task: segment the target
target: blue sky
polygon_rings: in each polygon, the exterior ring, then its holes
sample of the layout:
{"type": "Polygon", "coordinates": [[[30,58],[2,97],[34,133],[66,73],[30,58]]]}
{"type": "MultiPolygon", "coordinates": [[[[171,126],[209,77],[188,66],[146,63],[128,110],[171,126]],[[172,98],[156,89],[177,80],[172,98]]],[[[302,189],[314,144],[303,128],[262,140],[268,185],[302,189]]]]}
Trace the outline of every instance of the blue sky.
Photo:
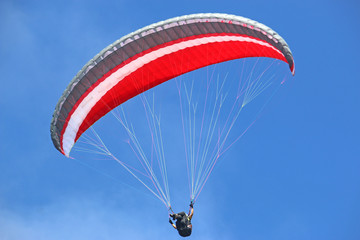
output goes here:
{"type": "MultiPolygon", "coordinates": [[[[134,189],[62,156],[52,145],[49,128],[53,110],[65,87],[86,62],[106,46],[126,34],[146,25],[180,15],[202,12],[230,13],[250,18],[268,25],[284,37],[292,50],[296,65],[296,75],[277,93],[261,118],[241,140],[227,157],[215,170],[195,206],[193,239],[360,239],[360,202],[359,120],[360,87],[358,71],[360,5],[355,1],[189,1],[4,1],[0,1],[0,69],[1,73],[0,108],[0,239],[176,239],[180,238],[167,222],[167,213],[160,201],[147,194],[141,187],[134,189]]],[[[173,196],[178,204],[174,209],[181,212],[188,205],[188,196],[173,196]]]]}

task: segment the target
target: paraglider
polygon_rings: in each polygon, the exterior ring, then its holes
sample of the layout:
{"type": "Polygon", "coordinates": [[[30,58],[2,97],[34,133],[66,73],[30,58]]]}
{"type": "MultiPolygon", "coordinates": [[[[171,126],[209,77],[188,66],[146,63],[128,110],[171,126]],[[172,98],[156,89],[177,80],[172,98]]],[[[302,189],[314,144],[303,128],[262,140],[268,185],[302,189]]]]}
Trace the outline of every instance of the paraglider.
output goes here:
{"type": "Polygon", "coordinates": [[[121,38],[104,49],[84,66],[67,87],[59,101],[54,112],[51,127],[51,134],[54,145],[64,155],[69,156],[71,149],[82,133],[103,116],[114,108],[135,96],[170,79],[190,71],[209,65],[233,59],[249,57],[267,57],[279,59],[289,64],[291,72],[295,74],[295,67],[292,54],[286,42],[273,30],[262,24],[246,18],[225,14],[194,14],[171,19],[147,26],[121,38]],[[176,62],[182,62],[180,67],[176,62]]]}
{"type": "MultiPolygon", "coordinates": [[[[210,13],[188,15],[169,19],[142,28],[121,38],[105,48],[85,65],[72,80],[57,103],[51,123],[51,136],[54,147],[68,158],[74,145],[86,130],[90,128],[97,121],[115,108],[133,98],[167,81],[200,68],[235,59],[255,57],[263,57],[281,60],[289,65],[291,73],[295,75],[295,66],[292,54],[285,40],[273,30],[262,24],[244,17],[226,14],[210,13]]],[[[240,88],[231,112],[235,115],[232,120],[228,117],[224,125],[230,126],[228,130],[218,130],[218,138],[211,157],[208,156],[210,145],[210,140],[205,143],[206,152],[202,155],[201,168],[195,167],[198,163],[193,154],[189,167],[190,171],[191,191],[191,210],[189,215],[181,213],[172,215],[173,220],[177,220],[177,225],[172,224],[181,233],[183,228],[190,236],[192,227],[191,220],[193,213],[193,203],[200,193],[223,150],[230,131],[244,106],[269,86],[268,82],[258,83],[261,77],[244,81],[245,85],[240,88]],[[210,162],[208,166],[204,165],[203,160],[209,158],[210,162]],[[196,169],[200,175],[195,179],[196,169]]],[[[141,158],[145,163],[143,167],[156,190],[153,190],[137,177],[128,166],[124,164],[104,146],[99,149],[116,161],[117,161],[170,209],[171,209],[164,157],[159,153],[165,191],[163,190],[152,169],[153,165],[149,163],[136,137],[134,132],[126,121],[120,120],[141,158]]],[[[160,128],[160,124],[156,125],[158,120],[146,100],[144,103],[153,117],[154,126],[160,128]]],[[[216,116],[208,136],[213,137],[217,121],[216,116]]],[[[216,97],[216,105],[221,107],[224,101],[222,97],[216,97]]],[[[162,141],[158,141],[160,152],[163,147],[162,141]]],[[[199,146],[203,143],[199,140],[199,146]]],[[[195,125],[190,126],[195,129],[195,125]]],[[[101,140],[99,145],[103,144],[101,140]]]]}
{"type": "Polygon", "coordinates": [[[173,227],[173,228],[177,230],[180,236],[185,237],[190,236],[192,232],[192,225],[191,220],[193,216],[194,212],[193,205],[193,201],[192,203],[191,201],[190,206],[189,214],[184,213],[186,212],[182,212],[175,214],[170,214],[169,222],[173,227]],[[177,220],[176,221],[176,225],[175,225],[172,220],[177,220]]]}

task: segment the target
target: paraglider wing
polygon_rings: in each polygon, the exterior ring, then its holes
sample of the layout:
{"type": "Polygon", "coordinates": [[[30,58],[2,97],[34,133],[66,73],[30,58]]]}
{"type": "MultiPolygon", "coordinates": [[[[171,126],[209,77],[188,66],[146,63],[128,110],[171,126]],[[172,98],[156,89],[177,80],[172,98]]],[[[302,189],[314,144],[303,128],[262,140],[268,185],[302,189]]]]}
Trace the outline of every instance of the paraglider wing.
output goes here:
{"type": "Polygon", "coordinates": [[[295,68],[292,54],[286,42],[275,32],[265,25],[249,19],[237,16],[224,14],[195,14],[174,18],[153,24],[125,36],[107,47],[85,65],[68,86],[56,106],[51,125],[51,134],[53,142],[56,148],[65,155],[69,156],[72,147],[81,135],[85,131],[95,122],[114,108],[133,97],[172,78],[205,66],[234,59],[249,57],[267,57],[281,60],[289,64],[290,69],[293,75],[295,68]]]}

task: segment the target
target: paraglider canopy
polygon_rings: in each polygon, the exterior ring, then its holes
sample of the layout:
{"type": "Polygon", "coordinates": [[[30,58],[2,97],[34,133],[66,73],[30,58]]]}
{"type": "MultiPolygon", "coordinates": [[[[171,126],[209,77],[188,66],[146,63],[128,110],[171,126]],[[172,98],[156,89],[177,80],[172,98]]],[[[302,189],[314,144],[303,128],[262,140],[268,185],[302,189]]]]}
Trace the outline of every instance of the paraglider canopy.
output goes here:
{"type": "Polygon", "coordinates": [[[172,78],[205,66],[234,59],[249,57],[266,57],[278,59],[287,62],[293,75],[296,71],[292,54],[284,39],[267,26],[249,19],[233,15],[208,13],[188,15],[174,18],[147,26],[123,37],[107,47],[86,64],[70,83],[64,92],[56,107],[51,124],[51,136],[55,147],[65,155],[69,156],[71,149],[81,134],[99,119],[114,108],[135,96],[172,78]]]}

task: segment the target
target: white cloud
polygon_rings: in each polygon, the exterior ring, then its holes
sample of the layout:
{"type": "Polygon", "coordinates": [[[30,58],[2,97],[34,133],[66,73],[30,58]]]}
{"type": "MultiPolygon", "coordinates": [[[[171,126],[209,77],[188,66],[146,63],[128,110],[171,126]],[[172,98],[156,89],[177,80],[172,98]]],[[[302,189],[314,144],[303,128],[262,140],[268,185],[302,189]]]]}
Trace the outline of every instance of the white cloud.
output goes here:
{"type": "Polygon", "coordinates": [[[19,8],[9,2],[5,1],[0,3],[0,33],[3,37],[0,43],[0,49],[3,54],[11,54],[11,52],[15,51],[20,48],[24,50],[33,43],[34,39],[34,35],[32,33],[28,24],[29,20],[27,15],[19,8]]]}
{"type": "Polygon", "coordinates": [[[74,239],[78,240],[85,239],[89,240],[94,239],[149,239],[149,235],[153,239],[160,239],[161,234],[165,234],[161,229],[161,223],[157,221],[157,217],[144,216],[141,220],[138,214],[131,214],[134,209],[128,208],[117,208],[114,206],[107,206],[101,200],[89,199],[73,199],[71,200],[61,200],[50,205],[46,205],[40,208],[30,210],[28,209],[24,212],[16,212],[5,209],[0,209],[0,239],[5,240],[43,240],[53,240],[74,239]],[[147,224],[142,223],[146,220],[147,224]]]}
{"type": "MultiPolygon", "coordinates": [[[[123,199],[118,202],[116,200],[102,199],[98,197],[86,197],[73,197],[70,199],[58,199],[56,202],[31,209],[28,205],[26,209],[13,211],[0,206],[0,240],[7,240],[82,240],[133,239],[140,240],[145,239],[180,239],[176,231],[169,225],[166,212],[162,207],[155,202],[145,202],[141,205],[133,201],[126,205],[127,201],[123,199]]],[[[225,239],[231,239],[228,234],[223,232],[226,228],[219,229],[226,223],[222,223],[220,219],[216,219],[215,227],[213,222],[216,212],[207,210],[213,207],[213,204],[205,203],[196,210],[193,221],[194,229],[192,239],[218,239],[222,237],[225,239]]]]}

